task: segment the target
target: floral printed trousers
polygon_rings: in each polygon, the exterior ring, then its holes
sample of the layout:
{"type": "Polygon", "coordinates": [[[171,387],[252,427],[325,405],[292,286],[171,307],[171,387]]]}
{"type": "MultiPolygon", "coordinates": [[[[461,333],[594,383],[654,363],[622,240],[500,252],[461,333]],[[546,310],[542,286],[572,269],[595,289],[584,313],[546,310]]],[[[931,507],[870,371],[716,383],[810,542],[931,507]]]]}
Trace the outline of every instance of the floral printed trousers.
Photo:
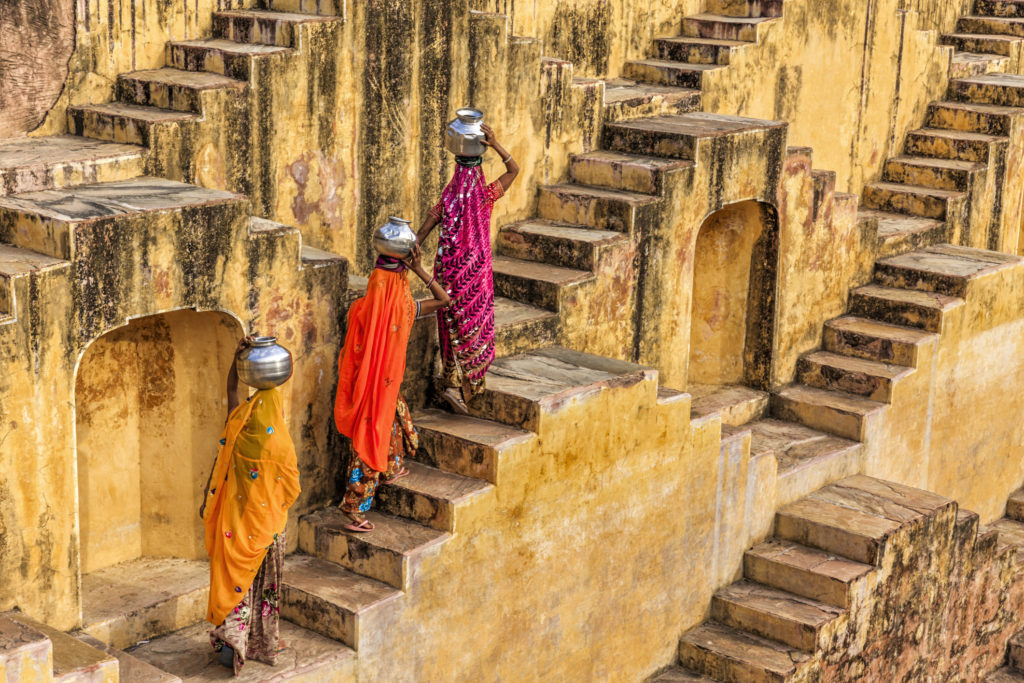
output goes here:
{"type": "Polygon", "coordinates": [[[212,647],[219,652],[225,644],[234,649],[234,673],[237,677],[248,658],[270,665],[275,665],[279,647],[279,604],[283,562],[286,548],[284,531],[277,535],[256,575],[250,588],[240,603],[226,618],[223,624],[215,628],[210,634],[212,647]]]}
{"type": "Polygon", "coordinates": [[[348,468],[346,490],[340,508],[349,515],[361,516],[370,510],[378,485],[383,474],[384,479],[391,479],[402,469],[404,461],[407,457],[414,455],[418,447],[418,436],[412,421],[409,409],[403,398],[399,395],[396,407],[396,414],[392,429],[388,455],[388,466],[386,472],[379,472],[369,467],[353,452],[348,468]]]}

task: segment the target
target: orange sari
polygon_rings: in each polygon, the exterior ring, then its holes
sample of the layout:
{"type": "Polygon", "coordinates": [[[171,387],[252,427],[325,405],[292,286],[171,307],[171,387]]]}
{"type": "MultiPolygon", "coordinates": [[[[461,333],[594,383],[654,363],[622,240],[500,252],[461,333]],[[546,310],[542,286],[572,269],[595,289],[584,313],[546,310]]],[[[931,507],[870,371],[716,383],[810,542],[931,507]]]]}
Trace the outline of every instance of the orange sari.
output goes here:
{"type": "Polygon", "coordinates": [[[207,620],[216,625],[223,623],[227,614],[239,604],[249,589],[270,547],[285,528],[288,509],[300,494],[299,475],[294,447],[284,420],[283,405],[277,389],[259,390],[234,410],[229,417],[222,435],[220,449],[211,477],[204,515],[205,543],[210,559],[210,591],[207,620]]]}
{"type": "Polygon", "coordinates": [[[404,374],[408,341],[415,316],[415,308],[405,272],[375,268],[369,279],[366,295],[352,304],[348,314],[348,327],[344,345],[339,358],[339,377],[335,408],[335,420],[339,432],[351,438],[355,452],[366,465],[377,471],[386,471],[388,462],[388,454],[400,386],[404,374]]]}

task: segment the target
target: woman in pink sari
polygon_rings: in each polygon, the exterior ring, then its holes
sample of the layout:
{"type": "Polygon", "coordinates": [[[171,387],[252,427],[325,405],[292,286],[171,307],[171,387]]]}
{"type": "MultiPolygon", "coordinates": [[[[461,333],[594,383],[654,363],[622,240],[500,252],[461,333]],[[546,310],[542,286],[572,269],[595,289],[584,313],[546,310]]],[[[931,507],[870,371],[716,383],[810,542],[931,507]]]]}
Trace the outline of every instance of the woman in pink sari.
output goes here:
{"type": "Polygon", "coordinates": [[[490,234],[490,219],[493,206],[518,176],[519,168],[513,158],[497,140],[492,129],[484,123],[485,145],[499,154],[507,171],[491,184],[486,184],[481,167],[482,157],[456,157],[456,171],[417,235],[421,244],[439,223],[441,227],[433,274],[451,298],[451,306],[437,313],[442,366],[443,396],[456,412],[467,413],[466,403],[483,391],[485,374],[494,357],[494,297],[490,234]]]}

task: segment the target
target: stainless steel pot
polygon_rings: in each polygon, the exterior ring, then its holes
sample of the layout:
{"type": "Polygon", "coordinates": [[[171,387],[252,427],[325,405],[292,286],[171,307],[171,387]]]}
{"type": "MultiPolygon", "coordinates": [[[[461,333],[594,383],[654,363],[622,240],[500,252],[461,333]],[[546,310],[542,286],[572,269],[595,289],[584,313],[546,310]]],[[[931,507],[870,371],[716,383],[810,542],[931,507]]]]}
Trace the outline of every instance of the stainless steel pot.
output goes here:
{"type": "Polygon", "coordinates": [[[270,336],[266,337],[254,337],[248,347],[240,351],[235,359],[238,376],[244,383],[257,389],[268,389],[281,385],[291,377],[293,370],[292,356],[288,350],[276,343],[277,337],[270,336]]]}
{"type": "Polygon", "coordinates": [[[372,240],[375,250],[382,255],[397,258],[403,258],[409,255],[413,245],[417,243],[417,236],[410,226],[410,221],[392,216],[386,224],[375,231],[372,240]]]}
{"type": "Polygon", "coordinates": [[[485,136],[481,128],[483,112],[469,107],[455,110],[457,117],[449,123],[446,129],[446,148],[457,156],[482,156],[486,148],[483,142],[485,136]]]}

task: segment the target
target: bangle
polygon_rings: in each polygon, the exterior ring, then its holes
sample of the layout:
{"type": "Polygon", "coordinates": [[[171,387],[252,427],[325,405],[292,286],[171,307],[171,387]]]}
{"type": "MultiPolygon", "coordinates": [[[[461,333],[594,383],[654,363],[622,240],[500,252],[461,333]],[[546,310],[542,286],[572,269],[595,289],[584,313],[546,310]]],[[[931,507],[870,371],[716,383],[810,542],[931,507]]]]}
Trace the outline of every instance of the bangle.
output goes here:
{"type": "Polygon", "coordinates": [[[432,276],[430,280],[427,282],[426,287],[429,289],[434,282],[435,282],[436,276],[432,276]]]}
{"type": "Polygon", "coordinates": [[[510,153],[507,158],[503,159],[503,163],[507,165],[512,159],[513,157],[510,153]]]}

